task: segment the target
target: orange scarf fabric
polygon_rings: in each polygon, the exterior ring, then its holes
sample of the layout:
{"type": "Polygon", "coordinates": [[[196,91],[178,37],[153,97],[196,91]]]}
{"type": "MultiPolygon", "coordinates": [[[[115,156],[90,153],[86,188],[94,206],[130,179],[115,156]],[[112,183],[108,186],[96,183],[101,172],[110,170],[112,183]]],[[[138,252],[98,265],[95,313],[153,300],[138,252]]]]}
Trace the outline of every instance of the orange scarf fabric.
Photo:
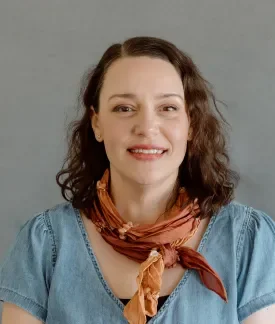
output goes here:
{"type": "Polygon", "coordinates": [[[107,168],[101,180],[97,182],[97,193],[100,203],[101,213],[95,204],[95,212],[91,212],[91,219],[106,242],[112,245],[115,250],[129,258],[141,264],[137,278],[137,291],[132,298],[124,308],[124,315],[130,324],[146,324],[146,315],[153,317],[157,312],[158,299],[162,282],[162,275],[165,268],[170,268],[179,263],[186,269],[194,269],[198,271],[202,282],[209,289],[218,294],[221,298],[227,302],[227,294],[223,284],[219,276],[210,266],[202,255],[194,250],[183,245],[186,241],[194,235],[199,225],[200,221],[199,217],[195,217],[200,211],[198,204],[196,202],[190,204],[184,208],[181,208],[188,197],[184,188],[180,188],[177,200],[172,209],[168,219],[151,225],[134,225],[130,222],[126,222],[119,214],[111,199],[108,192],[109,186],[109,171],[107,168]]]}

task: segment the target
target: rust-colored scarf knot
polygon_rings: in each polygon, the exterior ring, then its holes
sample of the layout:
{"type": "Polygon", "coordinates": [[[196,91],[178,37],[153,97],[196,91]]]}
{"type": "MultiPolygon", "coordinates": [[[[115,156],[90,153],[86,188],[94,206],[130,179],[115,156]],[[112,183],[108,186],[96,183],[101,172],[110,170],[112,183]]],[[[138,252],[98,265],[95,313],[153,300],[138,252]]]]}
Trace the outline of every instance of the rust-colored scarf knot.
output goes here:
{"type": "Polygon", "coordinates": [[[221,298],[227,302],[227,294],[223,284],[219,276],[211,267],[203,256],[196,251],[184,245],[196,232],[200,223],[200,217],[194,217],[199,215],[200,211],[196,199],[194,203],[184,204],[188,199],[187,192],[182,188],[180,189],[177,200],[170,213],[168,219],[151,225],[135,225],[131,222],[127,222],[120,216],[111,199],[108,192],[109,170],[107,169],[102,178],[97,184],[97,193],[100,203],[101,211],[94,205],[95,212],[90,214],[91,219],[101,234],[105,241],[112,245],[115,250],[132,260],[141,263],[137,280],[137,290],[135,294],[124,309],[124,315],[130,324],[146,324],[146,315],[153,317],[157,312],[157,308],[158,300],[162,283],[162,276],[165,268],[175,267],[179,263],[183,268],[197,270],[200,276],[202,283],[209,289],[218,294],[221,298]]]}

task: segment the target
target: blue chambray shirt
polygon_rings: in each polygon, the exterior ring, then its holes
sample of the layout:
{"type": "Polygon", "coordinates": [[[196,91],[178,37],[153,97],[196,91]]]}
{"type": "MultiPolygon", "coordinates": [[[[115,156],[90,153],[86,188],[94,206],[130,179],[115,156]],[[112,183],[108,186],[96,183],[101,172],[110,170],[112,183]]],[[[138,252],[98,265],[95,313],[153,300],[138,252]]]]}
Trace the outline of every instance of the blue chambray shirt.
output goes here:
{"type": "MultiPolygon", "coordinates": [[[[64,202],[33,216],[23,225],[5,258],[0,270],[0,299],[18,305],[42,321],[49,324],[126,324],[127,322],[123,315],[124,306],[113,293],[103,277],[78,210],[73,208],[70,203],[64,202]]],[[[147,323],[184,324],[197,324],[204,323],[219,324],[223,323],[236,324],[241,322],[252,313],[275,302],[275,223],[272,218],[260,210],[233,201],[222,208],[213,216],[197,250],[204,255],[210,264],[218,273],[223,281],[230,300],[226,304],[219,296],[205,287],[202,283],[197,272],[193,270],[187,270],[178,285],[155,316],[147,323]]]]}

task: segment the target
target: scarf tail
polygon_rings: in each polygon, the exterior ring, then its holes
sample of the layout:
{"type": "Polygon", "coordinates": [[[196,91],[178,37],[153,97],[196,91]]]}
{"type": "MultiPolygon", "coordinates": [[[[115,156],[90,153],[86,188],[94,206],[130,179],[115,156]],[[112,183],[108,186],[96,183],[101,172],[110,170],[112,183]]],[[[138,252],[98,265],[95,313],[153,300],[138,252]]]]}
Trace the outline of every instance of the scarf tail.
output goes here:
{"type": "Polygon", "coordinates": [[[208,263],[204,257],[198,252],[187,247],[183,247],[179,249],[179,254],[181,263],[184,268],[198,270],[201,280],[206,287],[217,294],[226,302],[228,302],[227,292],[220,277],[208,263]]]}
{"type": "Polygon", "coordinates": [[[156,251],[152,251],[146,261],[141,264],[139,272],[137,279],[138,290],[133,297],[124,308],[124,315],[130,324],[146,324],[146,315],[153,317],[157,312],[157,308],[159,295],[162,282],[162,276],[164,269],[164,264],[163,259],[161,254],[156,251]]]}

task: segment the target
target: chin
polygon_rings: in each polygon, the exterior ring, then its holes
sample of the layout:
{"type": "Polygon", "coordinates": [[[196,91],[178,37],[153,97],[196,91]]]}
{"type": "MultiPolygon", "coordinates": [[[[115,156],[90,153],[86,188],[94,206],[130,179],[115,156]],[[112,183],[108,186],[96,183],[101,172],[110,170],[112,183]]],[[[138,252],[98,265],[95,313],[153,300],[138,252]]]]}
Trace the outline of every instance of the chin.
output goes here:
{"type": "Polygon", "coordinates": [[[140,185],[148,186],[151,185],[155,185],[162,182],[163,181],[169,177],[168,173],[167,175],[162,171],[158,170],[144,171],[146,170],[141,171],[137,170],[138,171],[130,172],[130,174],[128,176],[132,181],[140,185]]]}

